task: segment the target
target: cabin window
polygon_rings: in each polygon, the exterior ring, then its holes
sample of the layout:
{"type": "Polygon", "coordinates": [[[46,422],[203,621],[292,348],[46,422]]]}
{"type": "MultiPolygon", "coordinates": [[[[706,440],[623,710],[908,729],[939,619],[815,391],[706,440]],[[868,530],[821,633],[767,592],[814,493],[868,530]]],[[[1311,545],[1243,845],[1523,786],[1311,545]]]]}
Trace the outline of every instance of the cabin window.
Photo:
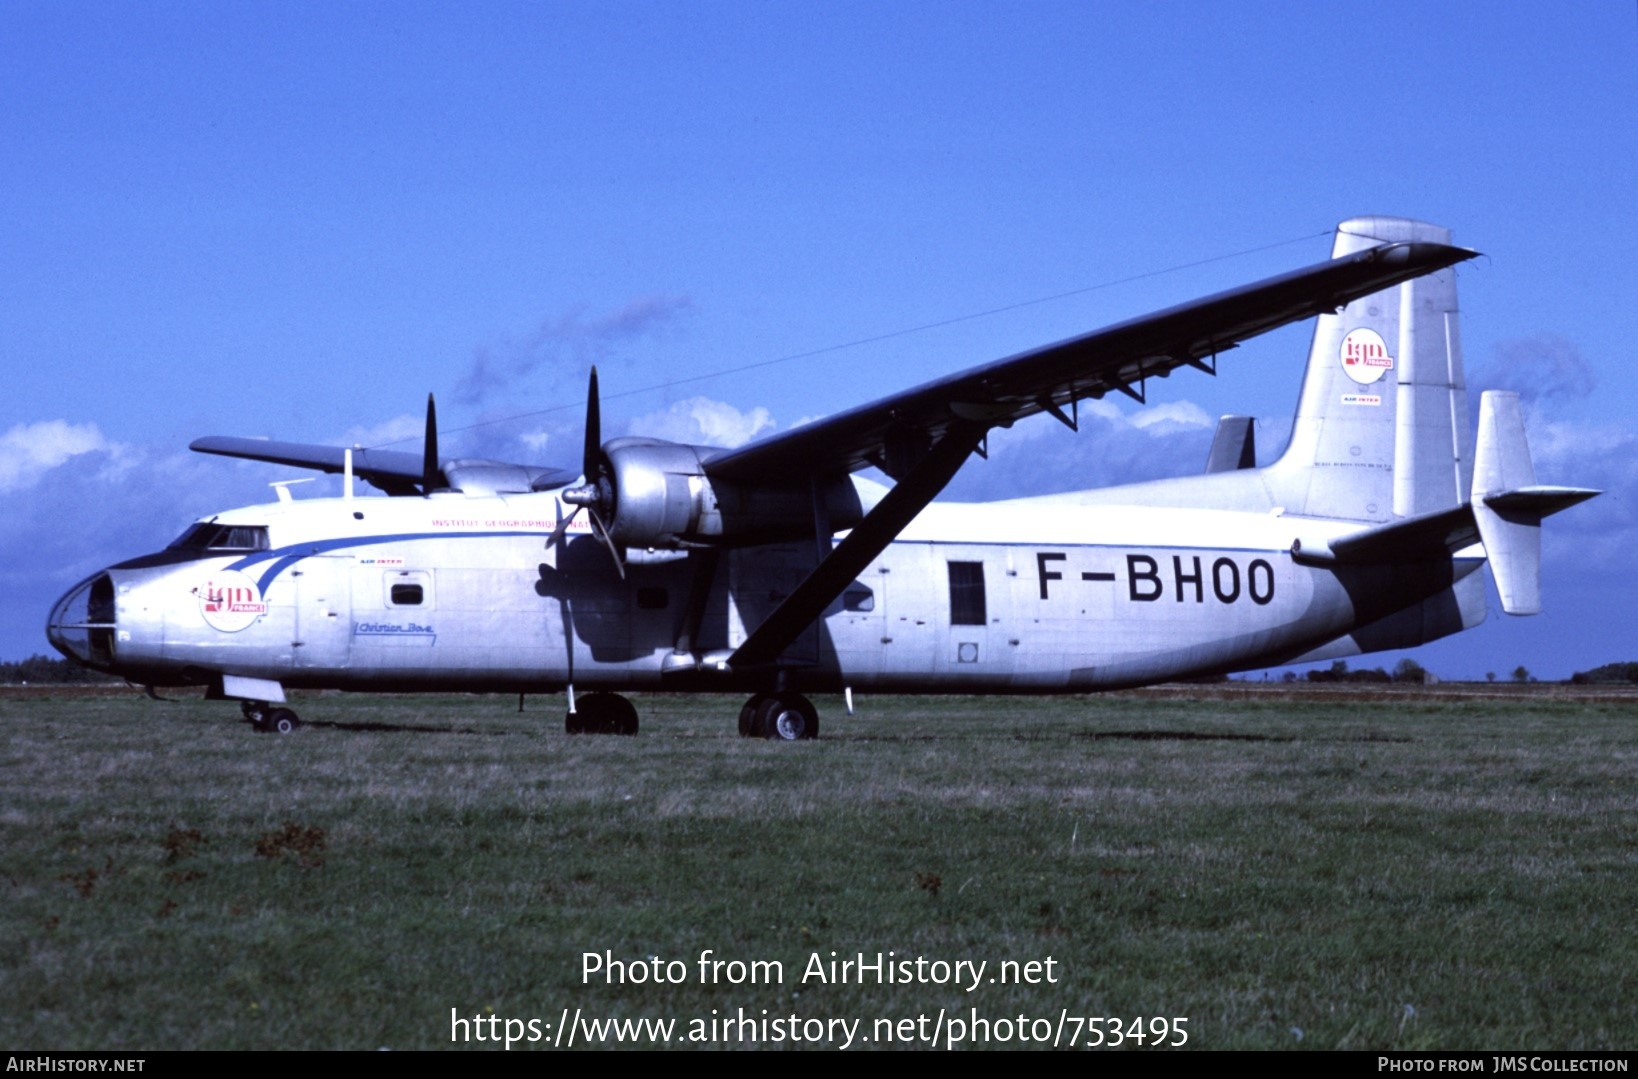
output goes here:
{"type": "Polygon", "coordinates": [[[866,613],[874,611],[874,593],[870,588],[856,582],[845,591],[842,598],[844,610],[849,612],[866,613]]]}
{"type": "Polygon", "coordinates": [[[983,566],[982,562],[962,562],[952,561],[948,563],[950,596],[951,626],[981,626],[986,624],[987,620],[983,566]]]}
{"type": "Polygon", "coordinates": [[[431,575],[425,571],[399,571],[399,572],[385,574],[386,598],[387,607],[414,607],[429,606],[432,598],[431,575]]]}
{"type": "Polygon", "coordinates": [[[637,589],[637,604],[640,610],[662,610],[667,608],[669,604],[668,589],[655,587],[646,587],[637,589]]]}

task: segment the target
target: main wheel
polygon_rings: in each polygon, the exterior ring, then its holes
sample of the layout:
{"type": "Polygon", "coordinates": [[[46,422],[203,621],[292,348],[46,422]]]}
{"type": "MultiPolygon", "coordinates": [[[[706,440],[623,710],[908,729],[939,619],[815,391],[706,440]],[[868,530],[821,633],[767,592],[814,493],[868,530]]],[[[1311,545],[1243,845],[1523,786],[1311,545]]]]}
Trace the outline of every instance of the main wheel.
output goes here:
{"type": "Polygon", "coordinates": [[[819,730],[817,711],[809,700],[801,694],[788,692],[768,696],[757,709],[755,719],[757,731],[762,737],[773,740],[795,741],[815,738],[819,730]]]}
{"type": "Polygon", "coordinates": [[[634,705],[626,697],[611,693],[592,693],[580,697],[577,702],[577,711],[566,716],[566,731],[571,734],[582,733],[636,735],[639,725],[638,716],[634,705]]]}
{"type": "Polygon", "coordinates": [[[611,705],[608,732],[616,735],[633,736],[638,733],[639,723],[638,714],[634,705],[626,698],[620,695],[610,694],[611,705]]]}
{"type": "Polygon", "coordinates": [[[270,710],[260,722],[257,728],[267,733],[286,734],[292,733],[299,728],[301,724],[297,715],[293,710],[281,707],[270,710]]]}

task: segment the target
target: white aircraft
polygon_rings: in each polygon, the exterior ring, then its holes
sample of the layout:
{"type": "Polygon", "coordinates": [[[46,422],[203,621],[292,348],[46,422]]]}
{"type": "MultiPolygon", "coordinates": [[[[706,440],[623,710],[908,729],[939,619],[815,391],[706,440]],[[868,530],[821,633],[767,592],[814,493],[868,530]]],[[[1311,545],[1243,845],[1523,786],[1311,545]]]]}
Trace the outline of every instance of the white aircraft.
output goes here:
{"type": "Polygon", "coordinates": [[[1484,393],[1474,455],[1457,330],[1454,266],[1476,253],[1451,246],[1448,230],[1410,220],[1366,216],[1339,225],[1332,260],[944,378],[735,450],[625,437],[600,444],[596,371],[592,371],[583,474],[483,460],[439,459],[430,398],[424,455],[213,437],[193,442],[195,450],[344,473],[344,496],[234,509],[197,522],[165,550],[111,566],[73,587],[52,609],[47,634],[66,657],[146,686],[206,685],[211,696],[237,700],[259,730],[291,731],[299,721],[283,703],[289,687],[385,691],[567,692],[567,731],[635,733],[638,715],[623,690],[746,691],[741,734],[796,740],[818,732],[811,691],[1084,692],[1415,646],[1475,626],[1485,617],[1487,561],[1508,614],[1539,611],[1540,520],[1598,492],[1536,485],[1516,394],[1484,393]],[[1275,464],[1255,468],[1250,419],[1224,417],[1203,476],[979,505],[932,502],[993,429],[1042,412],[1075,429],[1078,401],[1119,392],[1143,401],[1146,382],[1185,366],[1215,373],[1217,356],[1247,338],[1318,315],[1291,441],[1275,464]],[[355,474],[398,497],[354,498],[355,474]],[[896,480],[890,490],[853,475],[869,465],[896,480]]]}

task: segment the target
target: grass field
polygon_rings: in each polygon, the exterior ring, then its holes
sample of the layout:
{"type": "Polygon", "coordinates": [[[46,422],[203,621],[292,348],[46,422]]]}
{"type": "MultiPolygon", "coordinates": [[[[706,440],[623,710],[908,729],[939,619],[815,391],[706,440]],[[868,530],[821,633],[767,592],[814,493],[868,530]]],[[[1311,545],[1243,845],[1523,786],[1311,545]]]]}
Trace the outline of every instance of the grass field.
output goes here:
{"type": "Polygon", "coordinates": [[[734,735],[738,698],[644,697],[637,739],[563,736],[559,700],[468,697],[306,697],[296,703],[309,725],[292,737],[254,735],[228,703],[146,701],[128,692],[2,691],[0,1044],[17,1049],[449,1047],[452,1008],[472,1032],[556,1034],[563,1018],[676,1020],[678,1041],[697,1019],[859,1020],[854,1046],[881,1046],[877,1021],[938,1017],[1002,1019],[1091,1037],[1075,1017],[1185,1017],[1188,1047],[1563,1049],[1638,1047],[1638,697],[1518,691],[1336,692],[1203,687],[1066,699],[871,698],[854,718],[824,699],[822,740],[772,745],[734,735]],[[986,962],[979,985],[803,980],[811,957],[986,962]],[[581,971],[587,951],[628,963],[679,962],[680,984],[616,983],[581,971]],[[707,948],[717,960],[784,964],[771,984],[703,984],[698,959],[707,948]],[[1001,984],[1001,962],[1034,963],[1039,984],[1001,984]]]}

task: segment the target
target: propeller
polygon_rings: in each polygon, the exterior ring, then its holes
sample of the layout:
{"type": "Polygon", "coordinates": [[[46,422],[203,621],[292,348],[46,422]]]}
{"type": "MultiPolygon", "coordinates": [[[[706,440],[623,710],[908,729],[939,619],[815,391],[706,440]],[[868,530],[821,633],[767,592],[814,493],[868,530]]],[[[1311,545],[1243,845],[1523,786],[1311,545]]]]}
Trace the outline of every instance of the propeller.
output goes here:
{"type": "Polygon", "coordinates": [[[430,494],[435,488],[444,486],[439,462],[437,428],[434,395],[429,392],[427,406],[425,429],[423,461],[422,494],[430,494]]]}
{"type": "Polygon", "coordinates": [[[583,464],[583,475],[589,484],[593,480],[594,470],[599,464],[601,446],[600,425],[600,397],[596,365],[592,365],[590,372],[587,401],[587,412],[584,433],[583,464]]]}
{"type": "Polygon", "coordinates": [[[613,511],[615,494],[612,478],[604,467],[604,458],[601,451],[600,406],[597,371],[594,364],[589,378],[583,459],[584,484],[563,490],[562,501],[575,506],[575,510],[559,527],[565,531],[569,522],[582,509],[586,510],[594,533],[609,551],[621,578],[625,577],[624,561],[605,524],[603,515],[613,511]]]}

